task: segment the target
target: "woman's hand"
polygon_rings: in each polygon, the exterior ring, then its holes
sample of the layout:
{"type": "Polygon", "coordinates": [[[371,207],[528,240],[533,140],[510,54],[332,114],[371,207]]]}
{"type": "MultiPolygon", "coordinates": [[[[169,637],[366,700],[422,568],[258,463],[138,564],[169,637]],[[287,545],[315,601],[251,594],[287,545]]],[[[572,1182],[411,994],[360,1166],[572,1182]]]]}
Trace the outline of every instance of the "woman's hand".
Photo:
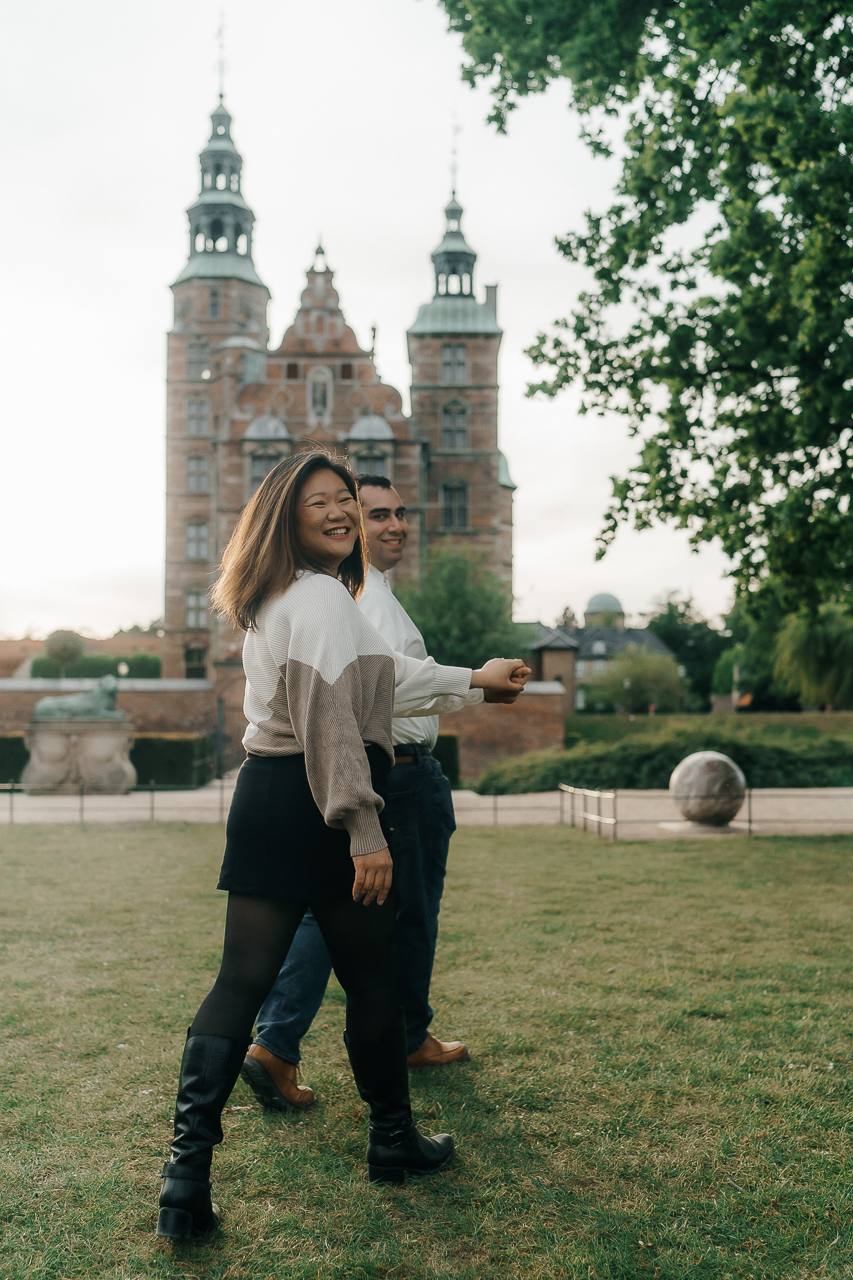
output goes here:
{"type": "Polygon", "coordinates": [[[532,672],[520,659],[491,659],[481,669],[473,671],[470,688],[482,688],[485,692],[485,700],[489,702],[513,703],[519,695],[532,672]]]}
{"type": "Polygon", "coordinates": [[[353,859],[355,870],[355,878],[353,888],[353,899],[357,902],[363,898],[365,906],[375,901],[380,905],[384,904],[392,885],[393,865],[388,847],[376,852],[358,856],[353,859]]]}

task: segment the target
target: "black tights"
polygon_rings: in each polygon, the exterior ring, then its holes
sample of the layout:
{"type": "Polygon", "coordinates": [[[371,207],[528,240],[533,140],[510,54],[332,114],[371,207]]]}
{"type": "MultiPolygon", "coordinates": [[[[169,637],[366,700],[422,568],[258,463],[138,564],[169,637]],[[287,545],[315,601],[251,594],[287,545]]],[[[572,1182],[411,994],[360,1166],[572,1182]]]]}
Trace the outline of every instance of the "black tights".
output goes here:
{"type": "Polygon", "coordinates": [[[364,1046],[379,1046],[392,1040],[402,1015],[392,977],[391,950],[396,914],[392,891],[383,906],[367,905],[350,900],[330,902],[264,898],[229,893],[222,963],[215,984],[201,1005],[190,1028],[193,1034],[213,1034],[249,1044],[255,1018],[280,971],[306,908],[311,907],[330,953],[334,971],[346,994],[347,1031],[364,1046]]]}

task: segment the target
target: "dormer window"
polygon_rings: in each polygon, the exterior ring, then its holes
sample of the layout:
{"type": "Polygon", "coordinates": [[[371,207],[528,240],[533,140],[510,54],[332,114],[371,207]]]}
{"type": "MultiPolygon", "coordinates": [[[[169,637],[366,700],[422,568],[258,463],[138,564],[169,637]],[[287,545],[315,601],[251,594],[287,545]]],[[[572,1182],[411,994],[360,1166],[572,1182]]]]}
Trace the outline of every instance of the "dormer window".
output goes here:
{"type": "Polygon", "coordinates": [[[604,655],[607,651],[606,642],[599,640],[593,641],[592,652],[595,655],[604,655]]]}

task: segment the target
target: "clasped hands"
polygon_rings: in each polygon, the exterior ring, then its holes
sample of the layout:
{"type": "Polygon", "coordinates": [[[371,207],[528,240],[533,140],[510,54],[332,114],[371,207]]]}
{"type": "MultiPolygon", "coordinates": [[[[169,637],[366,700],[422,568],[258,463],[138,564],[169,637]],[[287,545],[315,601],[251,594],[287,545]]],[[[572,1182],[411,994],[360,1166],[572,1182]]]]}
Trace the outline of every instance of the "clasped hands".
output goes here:
{"type": "Polygon", "coordinates": [[[532,672],[520,659],[495,659],[487,661],[482,668],[472,673],[471,688],[483,688],[485,702],[511,704],[517,699],[532,672]]]}

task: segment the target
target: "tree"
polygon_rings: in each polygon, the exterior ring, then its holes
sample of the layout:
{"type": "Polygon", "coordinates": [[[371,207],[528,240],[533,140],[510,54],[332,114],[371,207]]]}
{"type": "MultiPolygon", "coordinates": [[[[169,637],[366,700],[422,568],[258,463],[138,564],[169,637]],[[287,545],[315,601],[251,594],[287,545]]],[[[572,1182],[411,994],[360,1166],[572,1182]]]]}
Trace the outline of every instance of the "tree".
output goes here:
{"type": "Polygon", "coordinates": [[[497,656],[512,657],[521,656],[528,644],[524,630],[512,623],[512,600],[505,586],[494,572],[486,568],[482,557],[474,559],[447,546],[431,553],[424,573],[420,579],[402,583],[395,593],[422,633],[429,654],[440,664],[477,667],[490,658],[497,656]]]}
{"type": "Polygon", "coordinates": [[[609,119],[622,126],[622,173],[611,209],[587,215],[585,230],[557,241],[561,254],[590,268],[594,285],[550,336],[541,334],[529,354],[549,374],[529,391],[553,395],[575,380],[583,387],[582,410],[621,412],[641,441],[637,463],[615,486],[598,553],[603,554],[621,522],[632,518],[639,529],[661,519],[690,529],[694,544],[719,538],[741,590],[773,579],[788,612],[805,604],[811,612],[853,578],[853,543],[845,529],[853,484],[853,193],[850,164],[853,147],[853,7],[817,0],[808,5],[786,0],[602,0],[442,0],[470,58],[464,77],[490,79],[495,89],[493,119],[502,130],[519,99],[565,77],[593,150],[610,151],[602,125],[609,119]]]}
{"type": "Polygon", "coordinates": [[[738,599],[724,620],[731,637],[730,646],[719,658],[714,671],[713,692],[721,695],[730,694],[736,685],[739,693],[750,695],[749,709],[753,711],[784,711],[801,709],[799,699],[774,672],[775,655],[779,634],[785,622],[785,612],[776,590],[769,586],[762,591],[738,599]]]}
{"type": "Polygon", "coordinates": [[[709,709],[714,670],[719,657],[730,645],[730,639],[708,622],[695,607],[691,597],[680,599],[677,593],[671,593],[656,603],[656,611],[646,619],[648,629],[666,644],[685,671],[693,710],[704,711],[709,709]]]}
{"type": "Polygon", "coordinates": [[[52,633],[47,639],[45,649],[47,656],[50,660],[59,664],[60,670],[60,678],[64,678],[66,668],[75,662],[82,656],[85,646],[83,639],[75,632],[59,630],[52,633]]]}
{"type": "Polygon", "coordinates": [[[775,675],[806,704],[826,705],[831,709],[851,708],[853,704],[853,619],[848,612],[835,603],[822,608],[817,618],[802,614],[789,616],[781,628],[776,645],[775,675]]]}
{"type": "Polygon", "coordinates": [[[587,686],[587,700],[592,709],[597,709],[598,705],[633,714],[648,712],[651,705],[660,713],[679,711],[682,693],[681,682],[676,661],[670,656],[651,652],[645,648],[629,645],[609,666],[605,674],[590,681],[587,686]]]}

